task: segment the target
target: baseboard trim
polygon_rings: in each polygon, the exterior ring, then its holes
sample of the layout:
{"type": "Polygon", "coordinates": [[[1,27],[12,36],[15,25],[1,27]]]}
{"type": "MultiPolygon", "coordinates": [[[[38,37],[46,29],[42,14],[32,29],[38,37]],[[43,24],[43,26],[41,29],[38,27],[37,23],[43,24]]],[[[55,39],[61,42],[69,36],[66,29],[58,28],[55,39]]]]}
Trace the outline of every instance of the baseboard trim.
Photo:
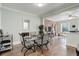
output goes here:
{"type": "Polygon", "coordinates": [[[12,44],[15,45],[22,43],[19,41],[17,41],[12,44]]]}
{"type": "Polygon", "coordinates": [[[67,44],[66,46],[68,46],[76,48],[76,46],[71,44],[67,44]]]}

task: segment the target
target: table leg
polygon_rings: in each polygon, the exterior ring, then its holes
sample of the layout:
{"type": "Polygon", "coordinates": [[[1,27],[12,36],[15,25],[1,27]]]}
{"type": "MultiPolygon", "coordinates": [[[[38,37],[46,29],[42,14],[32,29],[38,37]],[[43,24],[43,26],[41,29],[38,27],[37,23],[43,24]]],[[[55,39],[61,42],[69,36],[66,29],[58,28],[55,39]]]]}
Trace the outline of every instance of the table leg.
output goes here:
{"type": "MultiPolygon", "coordinates": [[[[35,46],[34,44],[34,53],[36,51],[35,46]]],[[[34,42],[35,44],[35,39],[34,42]]]]}
{"type": "Polygon", "coordinates": [[[42,44],[41,49],[43,55],[43,35],[42,37],[41,46],[42,44]]]}

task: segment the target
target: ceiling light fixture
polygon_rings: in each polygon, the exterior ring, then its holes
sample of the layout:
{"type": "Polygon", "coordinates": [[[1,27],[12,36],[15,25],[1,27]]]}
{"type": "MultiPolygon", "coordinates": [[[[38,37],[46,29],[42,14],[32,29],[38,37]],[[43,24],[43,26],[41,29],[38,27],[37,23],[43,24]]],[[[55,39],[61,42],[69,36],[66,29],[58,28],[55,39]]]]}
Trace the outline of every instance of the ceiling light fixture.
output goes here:
{"type": "Polygon", "coordinates": [[[36,3],[35,5],[39,7],[43,7],[45,5],[42,3],[36,3]]]}
{"type": "Polygon", "coordinates": [[[77,19],[79,17],[74,15],[69,15],[69,19],[77,19]]]}

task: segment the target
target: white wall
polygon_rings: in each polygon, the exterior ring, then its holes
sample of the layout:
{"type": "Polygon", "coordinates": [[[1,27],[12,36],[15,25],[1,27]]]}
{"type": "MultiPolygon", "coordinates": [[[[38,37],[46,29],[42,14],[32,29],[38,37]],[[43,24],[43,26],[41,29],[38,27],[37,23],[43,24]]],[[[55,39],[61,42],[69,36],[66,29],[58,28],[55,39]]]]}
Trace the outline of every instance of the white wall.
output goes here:
{"type": "Polygon", "coordinates": [[[0,30],[1,28],[1,3],[0,5],[0,30]]]}
{"type": "Polygon", "coordinates": [[[0,30],[1,28],[1,7],[0,9],[0,30]]]}
{"type": "Polygon", "coordinates": [[[13,38],[14,44],[18,44],[20,42],[20,38],[18,33],[23,32],[23,21],[24,19],[29,20],[30,20],[30,30],[26,30],[29,31],[38,31],[38,27],[40,24],[40,18],[38,16],[30,14],[31,13],[22,14],[24,13],[17,12],[10,10],[4,9],[3,7],[2,12],[2,21],[1,25],[2,23],[2,28],[5,34],[6,33],[8,32],[9,34],[13,34],[13,36],[14,40],[13,38]]]}
{"type": "MultiPolygon", "coordinates": [[[[61,23],[65,22],[66,23],[69,25],[70,29],[71,30],[75,30],[71,28],[72,23],[73,24],[76,24],[78,28],[79,31],[79,8],[73,8],[75,9],[68,10],[56,15],[52,16],[51,16],[48,18],[54,21],[57,21],[58,23],[58,32],[61,32],[61,23]],[[77,19],[73,19],[70,21],[68,16],[70,15],[77,16],[77,19]]],[[[67,40],[67,45],[76,46],[78,43],[79,45],[79,35],[78,37],[79,33],[79,32],[77,33],[68,33],[66,37],[67,37],[67,38],[66,42],[67,40]]]]}

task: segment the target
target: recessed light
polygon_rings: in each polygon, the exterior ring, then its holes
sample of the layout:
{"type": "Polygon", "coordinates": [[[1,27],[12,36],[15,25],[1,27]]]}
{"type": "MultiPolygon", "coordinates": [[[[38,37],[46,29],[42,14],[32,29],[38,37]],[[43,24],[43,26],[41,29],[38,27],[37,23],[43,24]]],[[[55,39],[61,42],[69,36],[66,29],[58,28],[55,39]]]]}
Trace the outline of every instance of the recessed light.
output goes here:
{"type": "Polygon", "coordinates": [[[36,3],[35,5],[39,7],[43,7],[45,5],[42,3],[36,3]]]}

